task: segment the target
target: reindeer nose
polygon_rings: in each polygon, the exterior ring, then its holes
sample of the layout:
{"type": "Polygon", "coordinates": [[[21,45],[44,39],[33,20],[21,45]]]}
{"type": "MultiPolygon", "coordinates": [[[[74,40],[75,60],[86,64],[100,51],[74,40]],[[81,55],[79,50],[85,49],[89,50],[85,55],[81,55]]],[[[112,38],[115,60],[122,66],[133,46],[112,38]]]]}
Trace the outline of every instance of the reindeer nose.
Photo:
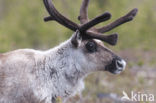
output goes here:
{"type": "Polygon", "coordinates": [[[126,64],[126,62],[125,61],[121,59],[122,60],[116,60],[116,66],[120,71],[120,69],[123,70],[125,68],[126,64]]]}
{"type": "Polygon", "coordinates": [[[112,63],[106,66],[106,70],[114,74],[118,74],[124,70],[126,66],[126,62],[122,59],[119,57],[115,57],[112,62],[112,63]]]}
{"type": "Polygon", "coordinates": [[[117,70],[121,70],[121,71],[125,69],[126,63],[124,60],[119,57],[115,57],[114,60],[116,62],[114,62],[117,70]]]}
{"type": "Polygon", "coordinates": [[[122,68],[123,67],[123,63],[120,61],[116,61],[116,64],[117,66],[122,68]]]}

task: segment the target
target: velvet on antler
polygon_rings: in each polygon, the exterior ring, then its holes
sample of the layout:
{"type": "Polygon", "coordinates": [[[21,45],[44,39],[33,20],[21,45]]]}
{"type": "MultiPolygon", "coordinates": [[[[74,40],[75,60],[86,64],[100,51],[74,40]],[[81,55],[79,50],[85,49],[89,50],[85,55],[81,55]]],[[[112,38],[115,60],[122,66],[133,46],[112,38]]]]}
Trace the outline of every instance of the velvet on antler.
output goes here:
{"type": "Polygon", "coordinates": [[[118,39],[118,35],[116,33],[109,35],[103,35],[102,33],[109,31],[118,26],[129,21],[133,20],[137,12],[137,10],[136,8],[134,9],[124,16],[109,24],[103,27],[99,28],[95,28],[94,26],[100,23],[110,19],[111,18],[111,14],[108,12],[103,13],[102,15],[98,16],[95,18],[89,21],[88,16],[88,9],[89,1],[91,0],[83,0],[80,10],[80,15],[78,16],[78,20],[79,18],[81,24],[80,25],[70,20],[57,11],[57,10],[54,6],[52,0],[43,0],[46,8],[48,12],[51,15],[48,17],[44,18],[45,21],[49,21],[53,20],[57,21],[57,22],[73,31],[79,30],[81,33],[81,35],[86,36],[90,38],[97,39],[101,40],[112,45],[114,45],[116,44],[118,39]]]}

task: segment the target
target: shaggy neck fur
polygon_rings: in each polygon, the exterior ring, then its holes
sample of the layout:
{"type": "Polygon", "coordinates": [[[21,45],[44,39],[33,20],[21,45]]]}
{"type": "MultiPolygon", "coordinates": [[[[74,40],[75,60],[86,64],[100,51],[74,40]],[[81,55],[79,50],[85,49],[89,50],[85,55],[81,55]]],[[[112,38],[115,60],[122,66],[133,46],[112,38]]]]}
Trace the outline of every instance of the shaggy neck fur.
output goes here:
{"type": "Polygon", "coordinates": [[[80,51],[76,50],[77,49],[71,46],[73,46],[70,41],[70,39],[59,46],[55,47],[55,48],[50,50],[46,52],[46,56],[44,61],[45,63],[45,64],[42,69],[38,71],[39,79],[40,79],[37,85],[40,89],[37,88],[37,90],[36,95],[40,95],[38,96],[42,98],[40,99],[46,99],[47,103],[48,101],[52,101],[52,103],[55,103],[55,99],[60,96],[63,100],[64,101],[70,96],[74,95],[82,90],[84,87],[83,79],[87,74],[84,67],[87,67],[81,63],[83,63],[85,59],[81,52],[81,54],[80,55],[80,51]]]}

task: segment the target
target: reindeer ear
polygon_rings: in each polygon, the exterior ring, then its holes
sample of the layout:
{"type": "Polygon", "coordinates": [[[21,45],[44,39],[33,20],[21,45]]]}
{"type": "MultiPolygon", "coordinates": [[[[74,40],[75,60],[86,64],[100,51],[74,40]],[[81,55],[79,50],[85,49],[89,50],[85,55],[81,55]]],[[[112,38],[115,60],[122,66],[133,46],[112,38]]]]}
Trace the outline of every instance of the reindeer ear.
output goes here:
{"type": "Polygon", "coordinates": [[[82,35],[81,37],[80,33],[78,29],[73,35],[71,39],[71,43],[76,47],[79,47],[81,43],[82,39],[82,35]]]}

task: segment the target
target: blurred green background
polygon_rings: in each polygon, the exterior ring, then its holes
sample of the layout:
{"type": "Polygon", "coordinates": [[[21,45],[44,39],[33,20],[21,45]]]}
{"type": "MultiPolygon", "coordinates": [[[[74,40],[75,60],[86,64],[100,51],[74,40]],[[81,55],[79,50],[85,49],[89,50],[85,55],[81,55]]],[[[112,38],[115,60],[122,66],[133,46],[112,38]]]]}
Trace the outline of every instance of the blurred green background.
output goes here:
{"type": "MultiPolygon", "coordinates": [[[[121,96],[123,90],[127,91],[128,93],[133,90],[136,91],[144,91],[148,90],[154,92],[155,92],[156,88],[156,75],[155,77],[156,69],[156,7],[156,0],[91,0],[89,7],[89,17],[90,19],[106,11],[112,12],[112,19],[104,23],[101,23],[99,26],[105,25],[125,14],[132,9],[137,7],[139,10],[138,14],[135,19],[131,22],[125,24],[107,33],[109,34],[115,32],[119,33],[119,40],[117,46],[110,46],[106,44],[106,45],[127,60],[128,64],[126,71],[119,75],[115,76],[109,73],[95,73],[89,76],[86,81],[86,88],[83,93],[84,97],[77,100],[81,100],[81,103],[101,103],[107,101],[107,103],[113,103],[112,100],[103,99],[99,99],[97,95],[100,93],[114,93],[121,96]]],[[[45,23],[43,20],[44,16],[49,16],[44,7],[42,0],[0,0],[0,51],[1,53],[21,48],[31,48],[45,50],[51,48],[67,39],[71,36],[73,32],[55,22],[49,22],[45,23]]],[[[57,9],[64,15],[68,17],[72,20],[78,23],[80,22],[77,19],[79,14],[79,10],[82,0],[53,0],[57,9]]],[[[76,98],[73,100],[69,100],[73,103],[76,98]]]]}

